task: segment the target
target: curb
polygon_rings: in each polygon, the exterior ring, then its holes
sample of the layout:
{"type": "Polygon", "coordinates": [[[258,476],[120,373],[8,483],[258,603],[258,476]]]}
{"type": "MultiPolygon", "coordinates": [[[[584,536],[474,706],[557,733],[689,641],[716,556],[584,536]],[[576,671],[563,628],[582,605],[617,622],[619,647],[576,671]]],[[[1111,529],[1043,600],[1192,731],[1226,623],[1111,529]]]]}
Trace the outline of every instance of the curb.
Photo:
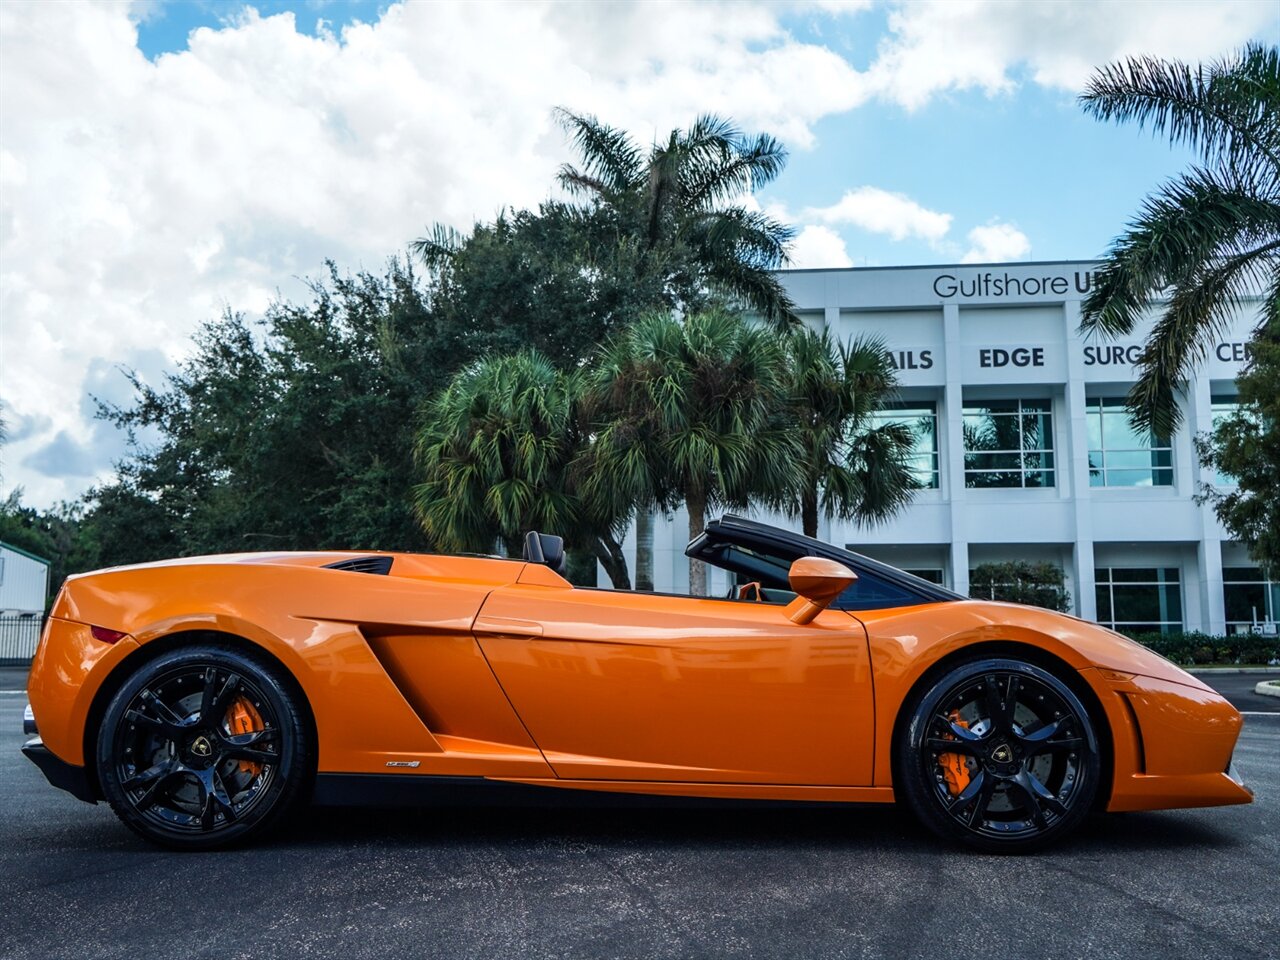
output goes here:
{"type": "Polygon", "coordinates": [[[1272,697],[1280,698],[1280,681],[1264,681],[1258,683],[1255,688],[1255,694],[1272,697]]]}
{"type": "Polygon", "coordinates": [[[1280,666],[1255,666],[1233,667],[1207,667],[1181,666],[1180,668],[1189,673],[1197,675],[1227,675],[1280,673],[1280,666]]]}

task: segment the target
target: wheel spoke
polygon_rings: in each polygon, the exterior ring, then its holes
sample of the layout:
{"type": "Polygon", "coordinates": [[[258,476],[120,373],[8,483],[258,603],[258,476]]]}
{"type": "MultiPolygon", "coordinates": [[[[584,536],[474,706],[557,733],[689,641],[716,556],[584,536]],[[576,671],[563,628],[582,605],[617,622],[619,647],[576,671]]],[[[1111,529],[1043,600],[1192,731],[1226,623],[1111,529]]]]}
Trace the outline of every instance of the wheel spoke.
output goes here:
{"type": "Polygon", "coordinates": [[[1011,734],[1013,727],[1013,716],[1016,709],[1019,680],[1016,675],[1009,675],[1003,697],[1000,690],[998,679],[995,675],[989,674],[984,678],[985,686],[986,702],[992,729],[1011,734]]]}
{"type": "MultiPolygon", "coordinates": [[[[125,713],[125,719],[131,724],[148,730],[170,741],[175,741],[181,738],[185,732],[182,725],[165,720],[149,716],[136,709],[131,709],[125,713]]],[[[159,701],[151,700],[153,705],[159,701]]]]}
{"type": "Polygon", "coordinates": [[[145,787],[173,772],[174,766],[171,760],[155,765],[121,782],[121,787],[125,790],[130,791],[145,787]]]}
{"type": "Polygon", "coordinates": [[[944,727],[947,734],[953,736],[956,740],[969,743],[976,743],[982,740],[983,738],[955,720],[939,714],[935,720],[944,727]]]}
{"type": "Polygon", "coordinates": [[[221,753],[221,760],[237,760],[263,764],[273,764],[279,760],[278,755],[274,753],[252,748],[253,747],[231,745],[221,753]]]}
{"type": "Polygon", "coordinates": [[[1066,812],[1064,807],[1053,798],[1038,780],[1032,783],[1033,778],[1025,771],[1021,771],[1018,775],[1007,781],[1012,798],[1026,811],[1037,828],[1046,829],[1048,825],[1042,805],[1048,806],[1055,813],[1060,815],[1066,812]],[[1039,785],[1041,792],[1037,791],[1035,785],[1039,785]],[[1048,801],[1052,799],[1052,806],[1048,801]]]}
{"type": "Polygon", "coordinates": [[[217,726],[226,712],[240,685],[240,678],[234,674],[228,674],[220,686],[217,683],[217,670],[211,666],[206,669],[200,707],[200,718],[202,723],[217,726]]]}
{"type": "Polygon", "coordinates": [[[953,814],[960,811],[980,794],[988,777],[984,771],[979,770],[962,792],[949,802],[948,811],[953,814]]]}
{"type": "Polygon", "coordinates": [[[144,811],[155,805],[164,796],[168,795],[168,786],[175,780],[184,776],[183,771],[171,770],[150,781],[149,785],[141,797],[134,801],[134,807],[140,811],[144,811]]]}
{"type": "Polygon", "coordinates": [[[1058,799],[1043,783],[1039,778],[1029,771],[1025,771],[1021,775],[1025,777],[1030,788],[1042,805],[1057,816],[1064,816],[1067,812],[1067,808],[1058,799]]]}
{"type": "Polygon", "coordinates": [[[978,795],[967,816],[967,825],[971,827],[982,820],[997,785],[995,776],[983,777],[983,783],[978,795]]]}
{"type": "Polygon", "coordinates": [[[1033,744],[1048,741],[1070,724],[1071,717],[1061,717],[1029,733],[1023,733],[1020,738],[1025,744],[1033,744]]]}
{"type": "Polygon", "coordinates": [[[964,740],[956,739],[950,740],[931,736],[926,742],[927,748],[934,751],[958,753],[973,756],[979,752],[975,740],[964,740]]]}
{"type": "Polygon", "coordinates": [[[208,832],[217,826],[217,813],[223,813],[224,825],[236,820],[236,813],[221,777],[214,767],[198,773],[201,792],[200,805],[201,811],[199,820],[201,829],[208,832]]]}

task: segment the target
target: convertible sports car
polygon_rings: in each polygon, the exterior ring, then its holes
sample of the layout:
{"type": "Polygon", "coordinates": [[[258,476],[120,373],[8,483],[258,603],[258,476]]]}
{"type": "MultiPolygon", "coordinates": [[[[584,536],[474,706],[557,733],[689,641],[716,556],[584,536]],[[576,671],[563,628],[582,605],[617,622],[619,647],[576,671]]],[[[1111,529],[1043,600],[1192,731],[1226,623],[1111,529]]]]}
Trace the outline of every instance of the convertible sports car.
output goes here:
{"type": "Polygon", "coordinates": [[[565,556],[560,538],[530,532],[523,559],[374,553],[265,553],[189,558],[70,577],[55,602],[30,673],[27,754],[54,784],[91,803],[104,798],[127,825],[151,841],[177,848],[209,848],[259,835],[304,800],[350,804],[469,797],[477,786],[553,801],[577,790],[641,796],[816,802],[905,802],[933,831],[985,850],[1019,852],[1068,833],[1092,809],[1123,811],[1250,802],[1252,795],[1230,767],[1242,716],[1212,689],[1147,649],[1096,625],[1038,608],[970,600],[874,560],[756,522],[729,516],[709,524],[686,553],[734,574],[731,597],[707,598],[574,587],[561,576],[565,556]]]}

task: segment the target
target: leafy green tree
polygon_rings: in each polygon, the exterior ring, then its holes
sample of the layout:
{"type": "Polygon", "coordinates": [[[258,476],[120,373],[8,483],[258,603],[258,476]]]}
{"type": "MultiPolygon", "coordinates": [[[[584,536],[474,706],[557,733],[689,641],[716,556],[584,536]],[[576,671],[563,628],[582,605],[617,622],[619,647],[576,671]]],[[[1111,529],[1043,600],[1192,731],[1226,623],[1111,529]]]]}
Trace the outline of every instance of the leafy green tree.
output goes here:
{"type": "Polygon", "coordinates": [[[997,600],[1041,607],[1065,613],[1070,609],[1070,593],[1066,591],[1063,569],[1051,563],[1035,563],[1020,560],[1008,562],[979,564],[970,574],[970,595],[975,598],[997,600]]]}
{"type": "Polygon", "coordinates": [[[782,506],[788,516],[801,518],[804,535],[817,537],[819,517],[873,522],[887,518],[907,503],[915,486],[907,459],[913,443],[912,430],[901,424],[874,425],[870,418],[890,400],[897,387],[896,372],[881,341],[862,337],[845,346],[834,342],[827,330],[817,333],[801,326],[790,333],[785,342],[785,425],[797,439],[800,453],[790,486],[783,495],[782,506]]]}
{"type": "Polygon", "coordinates": [[[1197,449],[1204,465],[1234,479],[1234,488],[1203,487],[1199,498],[1213,503],[1219,519],[1234,538],[1248,545],[1251,556],[1269,571],[1274,579],[1280,572],[1280,465],[1280,324],[1269,324],[1253,342],[1251,359],[1247,369],[1237,380],[1239,409],[1217,425],[1210,436],[1197,437],[1197,449]]]}
{"type": "Polygon", "coordinates": [[[654,308],[665,307],[691,312],[708,307],[721,297],[752,310],[770,322],[783,326],[795,320],[793,306],[774,271],[783,264],[792,229],[763,214],[736,201],[774,180],[786,164],[786,151],[769,135],[745,136],[731,121],[711,115],[700,116],[685,130],[672,130],[666,140],[645,151],[629,135],[592,117],[563,110],[558,112],[581,161],[561,167],[559,182],[570,193],[583,198],[614,223],[618,238],[602,268],[624,279],[654,308]]]}
{"type": "Polygon", "coordinates": [[[630,589],[625,560],[616,536],[624,517],[594,513],[578,495],[576,466],[588,438],[578,419],[582,373],[558,369],[548,358],[531,351],[486,359],[460,372],[428,406],[418,444],[418,456],[425,478],[414,490],[417,514],[431,539],[446,550],[488,551],[501,539],[510,555],[519,555],[524,533],[534,529],[563,535],[569,547],[585,547],[602,563],[616,588],[630,589]]]}
{"type": "Polygon", "coordinates": [[[1280,50],[1253,43],[1231,57],[1201,66],[1143,56],[1105,67],[1094,76],[1080,100],[1086,112],[1101,120],[1133,121],[1199,152],[1199,163],[1152,194],[1126,232],[1112,244],[1083,307],[1082,330],[1115,336],[1129,333],[1158,297],[1169,296],[1139,362],[1140,376],[1128,399],[1135,426],[1169,436],[1180,420],[1174,390],[1228,322],[1232,312],[1260,290],[1265,293],[1260,327],[1280,324],[1280,50]]]}
{"type": "MultiPolygon", "coordinates": [[[[718,505],[744,507],[750,500],[775,498],[790,485],[798,451],[794,437],[776,415],[785,400],[785,355],[776,334],[721,309],[693,313],[682,321],[664,313],[650,314],[611,339],[596,362],[589,390],[596,437],[586,460],[584,499],[632,505],[652,502],[665,511],[683,503],[687,510],[691,538],[704,530],[707,510],[718,505]]],[[[690,590],[695,597],[706,594],[706,571],[702,562],[690,561],[690,590]]]]}
{"type": "Polygon", "coordinates": [[[197,332],[193,355],[157,388],[133,378],[138,397],[133,407],[105,407],[101,414],[129,432],[157,432],[157,443],[136,445],[113,486],[99,489],[85,519],[98,530],[103,562],[117,562],[119,550],[135,556],[143,543],[163,555],[254,549],[371,548],[418,549],[428,546],[410,506],[415,410],[446,380],[447,368],[421,285],[409,267],[393,260],[384,276],[341,277],[331,263],[329,282],[313,284],[310,304],[273,303],[259,325],[231,312],[197,332]],[[139,544],[128,545],[127,522],[146,518],[139,544]]]}
{"type": "Polygon", "coordinates": [[[562,367],[579,361],[629,318],[642,311],[651,301],[614,262],[622,241],[614,218],[606,211],[550,201],[534,211],[503,212],[490,224],[476,224],[469,235],[438,225],[410,246],[429,270],[431,314],[444,352],[457,367],[482,357],[511,354],[531,346],[562,367]]]}

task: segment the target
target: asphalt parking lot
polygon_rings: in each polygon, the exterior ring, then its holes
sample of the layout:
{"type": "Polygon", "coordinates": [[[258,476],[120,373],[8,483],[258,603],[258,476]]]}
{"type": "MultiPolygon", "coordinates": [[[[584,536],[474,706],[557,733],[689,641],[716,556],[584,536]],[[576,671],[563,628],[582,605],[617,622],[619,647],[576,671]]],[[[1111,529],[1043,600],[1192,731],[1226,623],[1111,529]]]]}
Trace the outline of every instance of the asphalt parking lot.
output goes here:
{"type": "Polygon", "coordinates": [[[637,957],[1046,957],[1275,958],[1280,945],[1280,701],[1251,694],[1257,675],[1212,678],[1243,710],[1250,711],[1236,758],[1257,800],[1243,807],[1097,817],[1072,839],[1047,854],[1015,858],[980,856],[943,846],[921,831],[907,814],[890,809],[546,810],[309,811],[263,847],[225,853],[181,855],[157,851],[124,830],[105,805],[87,806],[49,787],[20,753],[22,694],[0,693],[0,958],[382,957],[500,958],[637,957]]]}

